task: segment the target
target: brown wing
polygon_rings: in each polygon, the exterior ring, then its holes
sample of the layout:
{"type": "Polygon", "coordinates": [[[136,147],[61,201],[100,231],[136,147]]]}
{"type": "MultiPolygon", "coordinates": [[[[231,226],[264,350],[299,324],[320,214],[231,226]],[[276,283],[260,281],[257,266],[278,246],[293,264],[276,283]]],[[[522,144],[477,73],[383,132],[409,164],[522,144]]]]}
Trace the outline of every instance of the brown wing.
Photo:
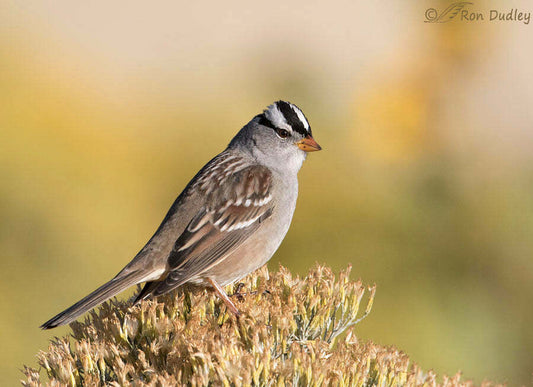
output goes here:
{"type": "MultiPolygon", "coordinates": [[[[170,270],[165,280],[151,284],[149,291],[154,297],[167,292],[177,287],[222,261],[244,242],[251,235],[260,227],[262,222],[270,216],[273,210],[271,191],[272,175],[268,169],[258,165],[246,167],[215,181],[207,185],[204,191],[206,195],[206,204],[194,217],[176,242],[168,258],[168,263],[170,270]]],[[[149,295],[143,291],[144,295],[149,295]]]]}

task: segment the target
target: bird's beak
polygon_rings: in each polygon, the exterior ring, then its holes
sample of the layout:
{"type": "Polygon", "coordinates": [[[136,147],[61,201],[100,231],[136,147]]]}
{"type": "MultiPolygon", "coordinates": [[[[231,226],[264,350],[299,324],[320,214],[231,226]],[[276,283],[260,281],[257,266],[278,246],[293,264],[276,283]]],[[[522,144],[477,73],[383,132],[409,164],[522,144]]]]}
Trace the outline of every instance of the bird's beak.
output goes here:
{"type": "Polygon", "coordinates": [[[300,149],[306,152],[311,152],[318,151],[322,149],[320,145],[309,135],[308,135],[303,139],[295,143],[300,149]]]}

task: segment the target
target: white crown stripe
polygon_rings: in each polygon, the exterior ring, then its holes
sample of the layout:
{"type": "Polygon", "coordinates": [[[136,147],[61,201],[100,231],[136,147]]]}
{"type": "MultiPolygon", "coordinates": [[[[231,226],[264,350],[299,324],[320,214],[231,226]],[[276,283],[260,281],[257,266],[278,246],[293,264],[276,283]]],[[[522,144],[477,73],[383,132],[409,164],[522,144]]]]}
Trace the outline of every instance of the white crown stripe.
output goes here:
{"type": "Polygon", "coordinates": [[[309,131],[309,124],[302,111],[296,106],[292,104],[290,104],[290,105],[297,115],[299,119],[302,123],[307,131],[308,129],[309,131]]]}
{"type": "Polygon", "coordinates": [[[264,113],[266,118],[273,124],[273,126],[281,129],[285,129],[292,133],[292,129],[291,127],[277,105],[278,104],[271,104],[268,108],[264,113]]]}

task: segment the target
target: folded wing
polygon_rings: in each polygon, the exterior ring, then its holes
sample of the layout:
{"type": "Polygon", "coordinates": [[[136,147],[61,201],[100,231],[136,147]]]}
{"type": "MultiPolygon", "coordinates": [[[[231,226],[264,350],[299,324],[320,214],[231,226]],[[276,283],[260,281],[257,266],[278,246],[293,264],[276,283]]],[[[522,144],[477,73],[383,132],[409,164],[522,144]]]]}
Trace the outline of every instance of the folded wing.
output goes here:
{"type": "Polygon", "coordinates": [[[205,204],[196,214],[189,223],[187,227],[177,240],[168,258],[168,265],[170,269],[167,276],[161,281],[147,283],[136,300],[163,294],[183,284],[191,279],[201,277],[203,272],[220,263],[233,252],[252,234],[260,227],[263,221],[269,217],[274,209],[271,190],[272,182],[271,172],[266,168],[259,165],[254,165],[224,174],[223,178],[209,183],[208,178],[200,179],[200,184],[190,189],[197,189],[206,197],[205,204]]]}

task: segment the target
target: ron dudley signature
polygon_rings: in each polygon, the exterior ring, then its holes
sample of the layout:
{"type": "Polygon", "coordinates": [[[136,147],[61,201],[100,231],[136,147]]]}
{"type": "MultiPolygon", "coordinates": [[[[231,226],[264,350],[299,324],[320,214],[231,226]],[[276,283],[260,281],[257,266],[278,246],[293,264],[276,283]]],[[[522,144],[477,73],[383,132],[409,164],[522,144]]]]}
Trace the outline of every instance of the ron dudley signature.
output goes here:
{"type": "Polygon", "coordinates": [[[471,11],[468,7],[474,3],[468,2],[455,2],[439,13],[435,8],[428,8],[425,12],[426,23],[441,23],[448,22],[452,20],[469,21],[506,21],[521,22],[527,25],[530,23],[531,17],[531,12],[522,11],[516,8],[512,8],[509,10],[503,10],[492,9],[487,12],[479,12],[471,11]]]}

